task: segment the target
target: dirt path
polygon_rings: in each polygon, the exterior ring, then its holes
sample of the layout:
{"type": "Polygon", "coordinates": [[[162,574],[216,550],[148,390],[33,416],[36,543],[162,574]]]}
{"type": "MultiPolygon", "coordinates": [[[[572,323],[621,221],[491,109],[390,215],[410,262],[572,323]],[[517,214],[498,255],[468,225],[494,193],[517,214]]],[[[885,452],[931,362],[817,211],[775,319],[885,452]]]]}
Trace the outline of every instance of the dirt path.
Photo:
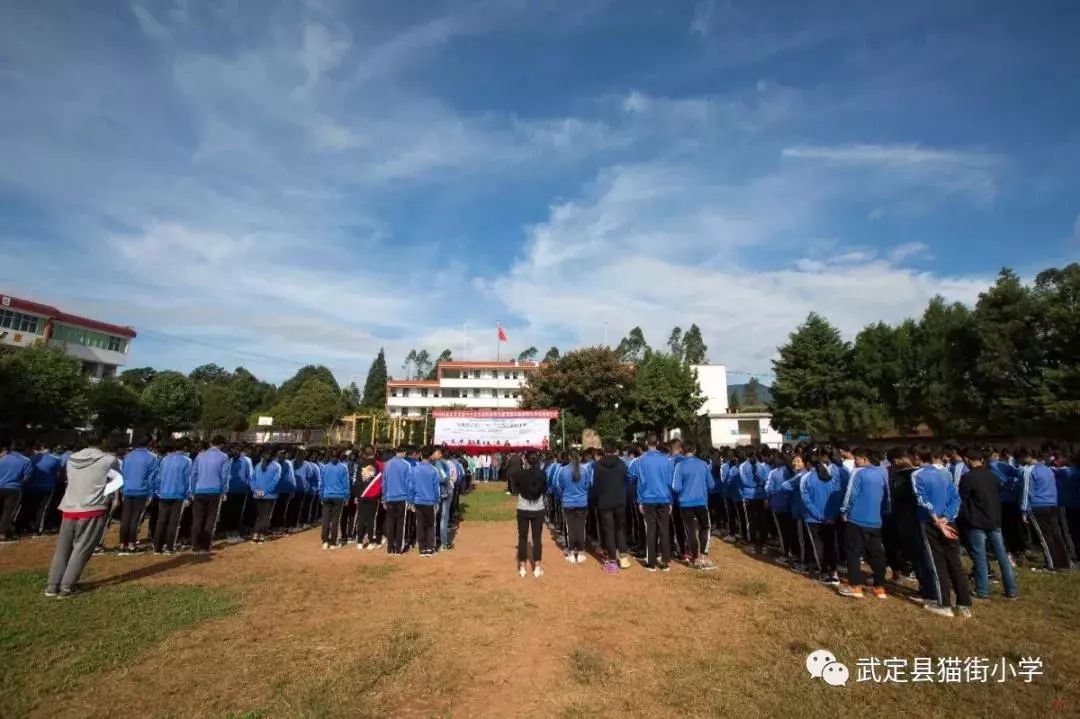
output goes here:
{"type": "MultiPolygon", "coordinates": [[[[616,576],[603,575],[597,562],[569,566],[545,536],[545,577],[519,579],[514,559],[516,532],[512,522],[464,523],[455,551],[429,559],[354,550],[323,551],[313,530],[262,546],[246,544],[224,548],[208,563],[179,558],[101,556],[92,560],[92,582],[192,583],[231,588],[243,606],[237,614],[172,636],[148,651],[137,664],[118,669],[43,707],[39,716],[105,717],[122,708],[131,716],[218,717],[258,710],[264,716],[645,716],[731,715],[752,705],[764,716],[798,710],[838,711],[857,693],[896,714],[939,715],[935,707],[987,706],[1005,713],[1047,707],[1060,696],[1079,697],[1073,681],[1080,661],[1067,647],[1078,638],[1075,626],[1063,632],[1037,617],[1008,622],[1011,607],[1000,602],[966,625],[944,623],[899,600],[855,605],[825,588],[714,540],[712,555],[721,569],[705,575],[677,566],[668,574],[650,574],[637,566],[616,576]],[[824,645],[841,656],[896,656],[1040,653],[1056,671],[1043,685],[1018,685],[1009,694],[995,687],[893,687],[868,685],[838,689],[810,682],[801,671],[806,652],[824,645]],[[1008,633],[990,631],[998,623],[1013,627],[1008,633]]],[[[53,542],[45,539],[4,548],[0,569],[47,566],[53,542]]]]}

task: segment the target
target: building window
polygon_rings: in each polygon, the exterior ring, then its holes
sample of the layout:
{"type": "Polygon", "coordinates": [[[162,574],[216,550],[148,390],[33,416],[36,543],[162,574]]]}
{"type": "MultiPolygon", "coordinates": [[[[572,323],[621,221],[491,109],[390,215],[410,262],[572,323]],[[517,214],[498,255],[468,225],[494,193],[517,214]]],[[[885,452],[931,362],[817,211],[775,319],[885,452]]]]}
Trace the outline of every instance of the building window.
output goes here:
{"type": "Polygon", "coordinates": [[[514,371],[512,374],[512,379],[516,380],[519,379],[519,375],[517,371],[514,371]]]}
{"type": "Polygon", "coordinates": [[[390,396],[396,398],[398,395],[398,393],[396,389],[391,389],[390,396]]]}
{"type": "Polygon", "coordinates": [[[504,375],[504,379],[509,380],[510,378],[510,372],[505,372],[504,375]]]}
{"type": "Polygon", "coordinates": [[[478,389],[474,389],[473,392],[473,396],[474,398],[478,398],[482,395],[480,395],[480,390],[478,389]]]}
{"type": "Polygon", "coordinates": [[[420,391],[420,396],[425,399],[428,395],[428,390],[425,388],[421,388],[420,391]]]}
{"type": "Polygon", "coordinates": [[[121,338],[114,336],[108,336],[107,349],[116,352],[124,352],[124,343],[121,338]]]}
{"type": "Polygon", "coordinates": [[[0,328],[5,328],[20,332],[36,334],[41,334],[41,318],[5,309],[0,309],[0,328]]]}
{"type": "Polygon", "coordinates": [[[408,388],[404,388],[403,390],[402,388],[402,397],[404,398],[408,398],[410,394],[409,390],[408,388]]]}
{"type": "Polygon", "coordinates": [[[509,399],[510,397],[510,393],[508,392],[504,392],[504,398],[509,399]]]}
{"type": "Polygon", "coordinates": [[[479,379],[481,378],[481,374],[479,370],[474,370],[473,373],[473,378],[475,379],[479,379]]]}
{"type": "Polygon", "coordinates": [[[102,378],[111,378],[116,377],[117,367],[112,365],[103,365],[102,378]]]}
{"type": "Polygon", "coordinates": [[[123,338],[72,326],[59,324],[54,327],[53,339],[68,343],[119,352],[125,352],[126,344],[123,338]]]}

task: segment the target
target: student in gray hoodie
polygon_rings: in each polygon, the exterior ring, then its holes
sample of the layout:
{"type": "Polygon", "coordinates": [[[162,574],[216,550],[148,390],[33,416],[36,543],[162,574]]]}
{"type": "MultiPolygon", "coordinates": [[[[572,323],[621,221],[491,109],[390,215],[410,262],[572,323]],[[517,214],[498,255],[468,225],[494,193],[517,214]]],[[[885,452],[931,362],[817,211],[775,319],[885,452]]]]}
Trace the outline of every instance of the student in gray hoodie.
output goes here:
{"type": "Polygon", "coordinates": [[[105,489],[110,480],[118,478],[122,481],[119,462],[113,454],[106,452],[107,439],[103,437],[91,441],[85,448],[71,455],[67,465],[67,488],[59,507],[63,517],[45,591],[46,596],[68,597],[77,592],[76,584],[95,548],[99,543],[106,528],[109,505],[117,500],[115,492],[106,495],[105,489]]]}

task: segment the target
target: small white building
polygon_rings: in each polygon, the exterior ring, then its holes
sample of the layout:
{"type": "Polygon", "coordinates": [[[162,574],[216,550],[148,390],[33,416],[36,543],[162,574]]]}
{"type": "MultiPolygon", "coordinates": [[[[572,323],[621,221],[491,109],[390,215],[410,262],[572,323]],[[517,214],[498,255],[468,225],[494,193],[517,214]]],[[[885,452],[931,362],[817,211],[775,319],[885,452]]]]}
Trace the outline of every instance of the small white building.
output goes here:
{"type": "Polygon", "coordinates": [[[436,364],[436,378],[431,380],[390,380],[387,384],[387,413],[396,417],[422,417],[425,411],[438,408],[489,409],[516,409],[520,407],[521,390],[529,376],[541,366],[536,362],[500,361],[444,361],[436,364]]]}
{"type": "Polygon", "coordinates": [[[767,412],[730,412],[728,403],[729,393],[725,365],[695,365],[700,388],[706,400],[699,412],[709,418],[712,442],[714,447],[728,447],[742,445],[765,445],[776,449],[782,446],[784,439],[783,435],[771,426],[771,415],[767,412]]]}

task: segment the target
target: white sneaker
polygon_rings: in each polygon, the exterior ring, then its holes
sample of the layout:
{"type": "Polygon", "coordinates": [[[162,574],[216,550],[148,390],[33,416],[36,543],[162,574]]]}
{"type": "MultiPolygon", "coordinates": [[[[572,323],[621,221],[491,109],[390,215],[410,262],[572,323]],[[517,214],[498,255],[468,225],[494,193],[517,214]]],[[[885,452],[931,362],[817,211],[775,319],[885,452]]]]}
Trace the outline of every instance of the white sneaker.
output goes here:
{"type": "Polygon", "coordinates": [[[565,556],[565,560],[569,563],[574,564],[572,563],[576,563],[576,561],[573,553],[567,553],[565,556]]]}
{"type": "Polygon", "coordinates": [[[323,544],[322,542],[322,549],[324,550],[328,550],[330,546],[329,543],[324,542],[323,544]]]}
{"type": "Polygon", "coordinates": [[[366,549],[370,549],[370,547],[366,545],[364,545],[358,542],[356,545],[356,549],[359,551],[366,549]]]}
{"type": "Polygon", "coordinates": [[[587,560],[587,555],[583,553],[579,553],[576,558],[576,562],[580,564],[581,563],[585,563],[587,560]]]}
{"type": "Polygon", "coordinates": [[[950,618],[954,616],[951,607],[946,607],[933,603],[927,603],[923,605],[926,610],[936,615],[950,618]]]}
{"type": "Polygon", "coordinates": [[[524,566],[520,566],[518,572],[518,576],[521,578],[525,578],[527,574],[527,570],[524,566]]]}
{"type": "Polygon", "coordinates": [[[374,550],[386,547],[384,542],[381,542],[377,544],[370,544],[365,548],[368,550],[374,550]]]}
{"type": "Polygon", "coordinates": [[[534,578],[539,578],[543,575],[543,571],[542,567],[538,566],[536,566],[533,571],[533,574],[534,578]]]}

